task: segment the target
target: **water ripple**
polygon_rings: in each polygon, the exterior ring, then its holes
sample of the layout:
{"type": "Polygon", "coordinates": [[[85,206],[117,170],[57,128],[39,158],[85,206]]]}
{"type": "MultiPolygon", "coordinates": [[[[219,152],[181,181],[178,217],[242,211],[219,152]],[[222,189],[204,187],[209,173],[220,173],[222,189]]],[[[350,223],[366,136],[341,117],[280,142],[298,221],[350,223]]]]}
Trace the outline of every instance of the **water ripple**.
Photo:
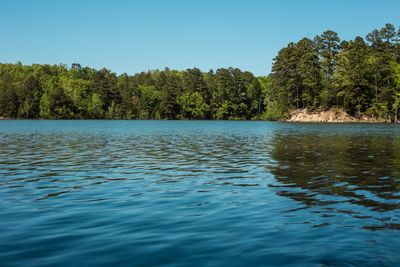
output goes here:
{"type": "Polygon", "coordinates": [[[75,264],[88,266],[111,265],[132,266],[166,265],[181,266],[297,265],[320,266],[366,265],[394,266],[400,263],[397,251],[400,246],[400,127],[392,125],[337,125],[248,122],[64,121],[0,121],[0,266],[70,266],[75,264]]]}

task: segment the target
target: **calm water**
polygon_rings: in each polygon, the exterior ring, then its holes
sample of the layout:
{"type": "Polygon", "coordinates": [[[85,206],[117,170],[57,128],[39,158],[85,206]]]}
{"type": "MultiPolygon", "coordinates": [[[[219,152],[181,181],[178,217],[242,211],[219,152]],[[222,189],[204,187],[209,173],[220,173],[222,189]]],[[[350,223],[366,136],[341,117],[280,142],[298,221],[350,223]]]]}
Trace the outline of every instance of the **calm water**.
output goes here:
{"type": "Polygon", "coordinates": [[[290,124],[262,122],[148,121],[0,121],[0,266],[256,266],[277,265],[300,266],[400,266],[400,125],[356,125],[290,124]]]}

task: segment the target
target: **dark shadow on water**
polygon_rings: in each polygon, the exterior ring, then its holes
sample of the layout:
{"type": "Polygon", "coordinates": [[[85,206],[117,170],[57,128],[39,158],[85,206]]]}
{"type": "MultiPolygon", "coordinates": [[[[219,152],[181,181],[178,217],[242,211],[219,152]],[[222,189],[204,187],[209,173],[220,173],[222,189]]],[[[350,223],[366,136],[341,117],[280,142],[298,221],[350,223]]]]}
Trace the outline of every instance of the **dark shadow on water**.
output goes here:
{"type": "Polygon", "coordinates": [[[398,192],[400,188],[400,137],[387,135],[365,135],[359,134],[323,135],[309,132],[305,134],[297,134],[277,133],[272,140],[273,148],[270,152],[271,159],[268,168],[275,176],[279,184],[271,184],[270,186],[277,189],[277,194],[291,198],[308,206],[325,206],[337,203],[344,202],[361,206],[373,211],[381,212],[395,210],[400,208],[398,192]]]}

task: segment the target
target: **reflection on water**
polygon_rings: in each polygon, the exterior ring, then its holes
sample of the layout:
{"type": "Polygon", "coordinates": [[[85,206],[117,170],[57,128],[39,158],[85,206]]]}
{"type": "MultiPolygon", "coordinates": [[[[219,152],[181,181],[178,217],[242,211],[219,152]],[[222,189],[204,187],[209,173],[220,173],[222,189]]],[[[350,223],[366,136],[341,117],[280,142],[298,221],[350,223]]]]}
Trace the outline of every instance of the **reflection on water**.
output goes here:
{"type": "Polygon", "coordinates": [[[362,219],[373,218],[377,220],[377,224],[362,226],[371,229],[395,228],[400,229],[399,216],[391,216],[390,211],[395,215],[400,208],[399,198],[400,180],[400,137],[396,135],[376,135],[368,133],[358,134],[320,134],[314,132],[291,135],[279,133],[274,136],[274,147],[271,154],[273,161],[269,166],[270,171],[274,174],[280,185],[270,185],[280,189],[277,193],[282,196],[286,196],[305,204],[305,208],[316,207],[324,207],[324,213],[346,213],[353,217],[362,219]]]}
{"type": "Polygon", "coordinates": [[[0,266],[60,266],[83,265],[87,266],[212,265],[303,265],[327,266],[360,265],[398,265],[400,261],[397,250],[400,245],[400,128],[395,125],[355,125],[291,124],[257,122],[91,121],[0,121],[0,266]]]}

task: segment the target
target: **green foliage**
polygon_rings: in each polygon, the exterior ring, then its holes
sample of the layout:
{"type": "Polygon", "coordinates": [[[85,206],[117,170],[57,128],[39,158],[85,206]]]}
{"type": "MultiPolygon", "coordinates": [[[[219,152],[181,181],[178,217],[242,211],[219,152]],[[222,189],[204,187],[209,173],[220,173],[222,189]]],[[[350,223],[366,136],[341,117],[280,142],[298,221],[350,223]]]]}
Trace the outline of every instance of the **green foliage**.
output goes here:
{"type": "Polygon", "coordinates": [[[275,60],[272,70],[272,86],[270,92],[272,98],[269,100],[278,101],[280,106],[287,110],[290,110],[294,108],[302,108],[308,106],[313,107],[319,105],[319,93],[322,87],[322,70],[319,61],[318,53],[316,44],[311,39],[304,38],[297,43],[291,43],[286,47],[281,50],[275,60]]]}
{"type": "Polygon", "coordinates": [[[187,119],[204,119],[207,112],[209,108],[207,104],[205,102],[200,92],[196,92],[192,93],[188,92],[185,92],[184,94],[178,97],[177,103],[180,105],[181,109],[181,114],[180,118],[187,119]]]}
{"type": "Polygon", "coordinates": [[[119,105],[112,101],[110,106],[109,106],[105,117],[108,119],[121,119],[121,113],[119,105]]]}
{"type": "Polygon", "coordinates": [[[261,118],[265,120],[276,121],[281,119],[287,116],[285,109],[278,101],[270,101],[266,107],[266,109],[261,118]]]}
{"type": "MultiPolygon", "coordinates": [[[[296,108],[325,109],[336,107],[343,108],[352,115],[368,115],[397,121],[398,107],[398,98],[399,86],[397,82],[399,73],[398,65],[400,61],[400,44],[394,26],[387,23],[382,29],[373,31],[366,37],[368,44],[362,37],[357,37],[353,40],[340,42],[338,35],[332,31],[326,31],[320,36],[315,37],[313,41],[305,38],[296,43],[291,43],[286,47],[280,50],[274,61],[271,74],[272,84],[268,90],[267,102],[272,102],[272,105],[267,105],[265,114],[273,114],[275,110],[279,110],[278,114],[283,115],[296,108]]],[[[269,119],[274,116],[263,115],[269,119]]]]}
{"type": "Polygon", "coordinates": [[[54,78],[47,80],[44,86],[44,92],[40,100],[40,117],[44,118],[53,119],[67,119],[74,118],[73,106],[71,101],[60,86],[58,80],[54,78]]]}
{"type": "Polygon", "coordinates": [[[394,73],[395,86],[393,99],[393,106],[394,120],[395,122],[399,122],[398,119],[398,115],[400,107],[400,64],[392,61],[391,66],[394,73]]]}
{"type": "Polygon", "coordinates": [[[93,93],[90,100],[88,104],[88,110],[89,118],[96,118],[98,119],[103,118],[104,115],[103,104],[101,97],[98,93],[93,93]]]}
{"type": "Polygon", "coordinates": [[[138,88],[139,96],[139,100],[138,104],[140,113],[139,112],[138,118],[143,119],[150,119],[155,117],[155,115],[156,109],[159,104],[161,96],[160,92],[156,90],[155,86],[151,85],[139,85],[138,88]]]}
{"type": "Polygon", "coordinates": [[[320,64],[326,78],[330,79],[333,75],[336,65],[336,57],[340,52],[340,39],[337,33],[330,30],[326,30],[321,36],[316,36],[314,40],[316,44],[319,53],[320,59],[320,64]]]}
{"type": "Polygon", "coordinates": [[[131,76],[126,74],[118,75],[106,69],[95,70],[81,66],[75,62],[72,67],[68,68],[64,65],[40,65],[24,66],[20,64],[0,64],[0,116],[13,118],[80,119],[177,119],[250,119],[259,115],[263,112],[265,94],[258,79],[253,74],[236,69],[219,69],[215,72],[204,73],[196,68],[183,71],[176,71],[167,69],[138,73],[131,76]]]}
{"type": "Polygon", "coordinates": [[[221,106],[217,108],[215,118],[220,120],[224,120],[228,119],[231,112],[230,111],[230,107],[232,104],[228,101],[224,101],[221,106]]]}
{"type": "Polygon", "coordinates": [[[179,71],[167,69],[143,72],[132,75],[124,74],[118,75],[106,69],[95,70],[75,63],[69,68],[65,65],[44,65],[0,64],[0,117],[20,118],[69,119],[237,119],[255,119],[278,120],[286,117],[293,109],[300,108],[317,109],[342,108],[353,115],[367,114],[397,121],[400,105],[400,34],[391,23],[379,29],[374,30],[366,36],[366,40],[360,37],[347,41],[341,41],[336,32],[328,30],[313,39],[304,38],[297,42],[292,42],[280,50],[274,61],[270,75],[256,78],[252,73],[235,68],[222,68],[204,73],[196,68],[179,71]]]}

